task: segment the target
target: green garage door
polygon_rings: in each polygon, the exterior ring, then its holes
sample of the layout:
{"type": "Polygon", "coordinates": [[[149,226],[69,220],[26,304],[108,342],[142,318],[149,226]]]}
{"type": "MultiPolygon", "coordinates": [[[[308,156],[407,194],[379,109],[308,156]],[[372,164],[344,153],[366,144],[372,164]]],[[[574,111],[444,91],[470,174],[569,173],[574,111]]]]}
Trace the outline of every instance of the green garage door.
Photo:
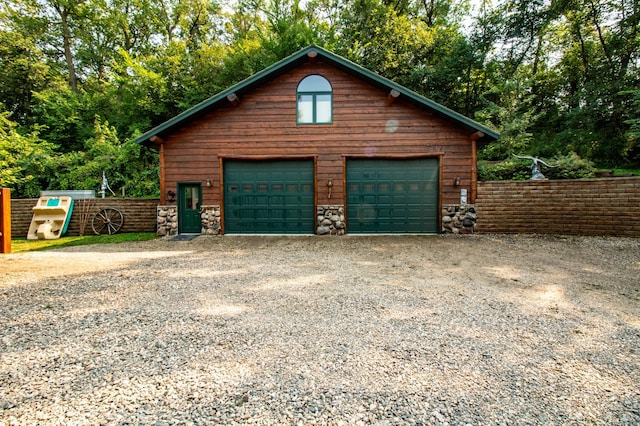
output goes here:
{"type": "Polygon", "coordinates": [[[314,172],[312,160],[245,161],[230,160],[224,162],[224,211],[225,233],[280,234],[314,234],[315,215],[314,210],[314,172]]]}
{"type": "Polygon", "coordinates": [[[347,228],[349,233],[436,233],[440,228],[438,223],[439,183],[439,160],[435,158],[425,158],[423,159],[348,159],[347,164],[347,228]]]}

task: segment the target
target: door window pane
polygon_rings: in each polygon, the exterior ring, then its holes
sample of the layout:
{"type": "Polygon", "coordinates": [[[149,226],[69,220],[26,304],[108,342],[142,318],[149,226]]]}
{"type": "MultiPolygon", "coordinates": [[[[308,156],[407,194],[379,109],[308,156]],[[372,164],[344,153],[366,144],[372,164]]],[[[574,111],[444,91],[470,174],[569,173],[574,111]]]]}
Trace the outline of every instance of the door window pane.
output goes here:
{"type": "Polygon", "coordinates": [[[194,210],[198,209],[199,199],[199,189],[196,187],[189,187],[185,189],[185,208],[194,210]]]}

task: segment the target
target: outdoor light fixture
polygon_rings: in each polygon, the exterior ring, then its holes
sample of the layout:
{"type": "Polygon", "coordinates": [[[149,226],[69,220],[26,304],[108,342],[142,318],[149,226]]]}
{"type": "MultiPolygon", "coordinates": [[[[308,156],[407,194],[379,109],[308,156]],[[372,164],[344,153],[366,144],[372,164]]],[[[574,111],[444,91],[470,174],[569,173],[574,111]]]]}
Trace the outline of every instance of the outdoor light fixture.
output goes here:
{"type": "Polygon", "coordinates": [[[454,186],[460,186],[461,182],[461,180],[459,176],[456,176],[454,179],[454,186]]]}
{"type": "Polygon", "coordinates": [[[167,202],[175,202],[176,200],[176,195],[177,195],[174,191],[170,190],[168,191],[167,192],[167,202]]]}
{"type": "Polygon", "coordinates": [[[331,193],[333,184],[332,179],[333,178],[328,178],[327,182],[328,192],[328,198],[331,198],[331,193]]]}
{"type": "Polygon", "coordinates": [[[211,187],[212,186],[212,182],[211,179],[206,179],[206,183],[205,183],[207,187],[211,187]]]}

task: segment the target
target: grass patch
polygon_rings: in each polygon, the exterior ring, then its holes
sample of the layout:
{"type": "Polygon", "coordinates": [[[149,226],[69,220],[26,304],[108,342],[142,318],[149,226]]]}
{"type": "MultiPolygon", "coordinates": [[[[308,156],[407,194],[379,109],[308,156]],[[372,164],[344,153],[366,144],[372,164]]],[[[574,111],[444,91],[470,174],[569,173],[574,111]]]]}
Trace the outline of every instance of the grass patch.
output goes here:
{"type": "Polygon", "coordinates": [[[613,169],[613,175],[616,176],[623,175],[627,175],[640,176],[640,169],[613,169]]]}
{"type": "Polygon", "coordinates": [[[640,169],[620,168],[611,168],[609,169],[598,169],[595,173],[596,177],[621,177],[636,176],[640,176],[640,169]]]}
{"type": "Polygon", "coordinates": [[[121,233],[123,234],[107,235],[71,236],[63,237],[53,240],[38,240],[12,239],[12,253],[17,253],[33,251],[38,251],[66,247],[86,245],[97,244],[108,244],[135,241],[144,241],[157,238],[156,233],[121,233]]]}

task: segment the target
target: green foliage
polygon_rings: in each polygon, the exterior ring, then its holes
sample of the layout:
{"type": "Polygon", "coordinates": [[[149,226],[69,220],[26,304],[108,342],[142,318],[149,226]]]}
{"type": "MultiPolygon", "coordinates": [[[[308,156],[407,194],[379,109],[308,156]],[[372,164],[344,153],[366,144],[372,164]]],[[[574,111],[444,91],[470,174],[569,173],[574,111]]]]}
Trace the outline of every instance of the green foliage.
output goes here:
{"type": "Polygon", "coordinates": [[[536,117],[531,106],[532,101],[528,91],[528,81],[520,82],[517,76],[512,80],[508,81],[499,86],[495,86],[483,96],[487,105],[484,109],[476,112],[476,119],[493,127],[501,129],[501,139],[491,144],[480,153],[480,158],[487,160],[497,160],[513,154],[519,154],[529,151],[534,139],[531,127],[536,117]],[[491,98],[497,99],[491,102],[491,98]]]}
{"type": "Polygon", "coordinates": [[[581,158],[574,152],[571,152],[565,155],[557,155],[548,162],[554,167],[552,168],[546,168],[543,173],[549,179],[572,179],[591,178],[595,177],[595,169],[591,161],[581,158]]]}
{"type": "Polygon", "coordinates": [[[630,92],[634,98],[633,105],[630,109],[631,113],[629,118],[624,123],[630,126],[625,134],[626,138],[626,143],[624,147],[624,154],[629,161],[630,164],[640,164],[640,89],[630,92]]]}
{"type": "Polygon", "coordinates": [[[131,140],[121,144],[114,127],[96,117],[94,128],[94,135],[85,142],[85,150],[71,152],[55,159],[56,165],[51,164],[52,173],[50,186],[60,189],[89,189],[98,192],[101,188],[103,171],[108,178],[110,187],[117,193],[124,187],[126,196],[147,197],[159,195],[157,165],[157,158],[148,152],[143,152],[143,148],[131,140]]]}
{"type": "MultiPolygon", "coordinates": [[[[375,0],[360,0],[353,3],[345,10],[339,31],[343,36],[339,39],[337,48],[346,56],[363,66],[391,79],[398,80],[410,78],[412,69],[419,63],[423,62],[417,59],[429,54],[433,49],[434,34],[435,30],[431,29],[423,22],[419,20],[411,20],[407,15],[400,15],[390,6],[386,6],[375,0]]],[[[416,75],[413,80],[421,80],[416,75]]]]}
{"type": "Polygon", "coordinates": [[[5,107],[11,114],[13,118],[21,124],[28,124],[28,119],[33,107],[33,93],[45,89],[49,67],[43,61],[44,56],[35,44],[34,40],[16,31],[0,31],[0,102],[4,103],[5,107]]]}
{"type": "Polygon", "coordinates": [[[479,161],[478,168],[478,179],[484,181],[495,181],[518,180],[528,180],[531,176],[531,172],[529,168],[529,164],[517,159],[508,159],[501,162],[490,162],[483,160],[479,161]]]}
{"type": "Polygon", "coordinates": [[[86,140],[84,151],[78,151],[67,154],[65,158],[66,162],[62,164],[64,168],[63,181],[59,182],[59,186],[63,189],[99,189],[102,181],[103,170],[109,178],[111,188],[118,188],[118,182],[112,178],[112,174],[117,171],[121,153],[121,146],[114,128],[96,118],[93,136],[86,140]]]}
{"type": "Polygon", "coordinates": [[[65,152],[80,149],[91,133],[91,122],[87,114],[86,91],[74,92],[67,84],[55,84],[42,91],[34,93],[35,101],[33,107],[33,118],[40,126],[40,134],[42,138],[58,146],[65,152]]]}
{"type": "MultiPolygon", "coordinates": [[[[571,153],[564,155],[558,155],[546,162],[553,167],[548,167],[544,164],[540,164],[543,175],[548,179],[570,179],[593,178],[595,175],[595,170],[591,162],[581,158],[575,153],[571,153]]],[[[500,162],[479,161],[478,174],[480,180],[486,181],[519,180],[527,180],[531,178],[531,165],[533,161],[512,157],[500,162]]]]}
{"type": "MultiPolygon", "coordinates": [[[[139,134],[311,43],[324,46],[367,68],[501,132],[502,138],[485,148],[480,155],[487,163],[480,168],[490,179],[529,178],[527,166],[510,158],[506,163],[496,163],[515,152],[575,164],[572,152],[600,166],[640,168],[640,9],[637,0],[552,1],[382,0],[240,0],[231,3],[214,0],[81,0],[6,0],[0,8],[0,101],[10,115],[2,115],[2,178],[14,187],[14,195],[27,196],[41,190],[98,186],[104,168],[114,189],[125,187],[127,195],[150,196],[157,195],[157,153],[129,142],[139,134]],[[35,153],[32,161],[25,153],[35,153]]],[[[561,177],[579,177],[588,167],[564,164],[561,177]]],[[[551,176],[562,170],[550,169],[544,173],[551,176]]]]}
{"type": "Polygon", "coordinates": [[[272,53],[276,59],[281,59],[307,46],[312,43],[319,41],[322,37],[320,30],[324,28],[312,14],[308,13],[302,6],[300,0],[271,0],[266,8],[265,13],[267,17],[267,22],[266,31],[262,32],[261,36],[263,48],[272,53]]]}
{"type": "Polygon", "coordinates": [[[12,189],[12,196],[16,198],[31,197],[38,197],[43,185],[47,170],[47,166],[53,157],[54,151],[53,145],[39,138],[36,132],[25,135],[20,134],[17,130],[17,123],[10,121],[8,112],[1,112],[0,117],[0,187],[7,187],[12,189]]]}
{"type": "Polygon", "coordinates": [[[168,88],[167,78],[153,69],[158,58],[154,56],[148,57],[134,57],[124,50],[120,50],[113,64],[114,76],[117,85],[109,90],[113,91],[112,96],[118,100],[116,109],[113,113],[111,120],[121,133],[126,134],[133,131],[147,129],[170,117],[174,108],[165,101],[169,95],[167,92],[168,88]]]}
{"type": "Polygon", "coordinates": [[[613,175],[616,176],[640,176],[640,169],[620,169],[618,168],[613,170],[613,175]]]}

